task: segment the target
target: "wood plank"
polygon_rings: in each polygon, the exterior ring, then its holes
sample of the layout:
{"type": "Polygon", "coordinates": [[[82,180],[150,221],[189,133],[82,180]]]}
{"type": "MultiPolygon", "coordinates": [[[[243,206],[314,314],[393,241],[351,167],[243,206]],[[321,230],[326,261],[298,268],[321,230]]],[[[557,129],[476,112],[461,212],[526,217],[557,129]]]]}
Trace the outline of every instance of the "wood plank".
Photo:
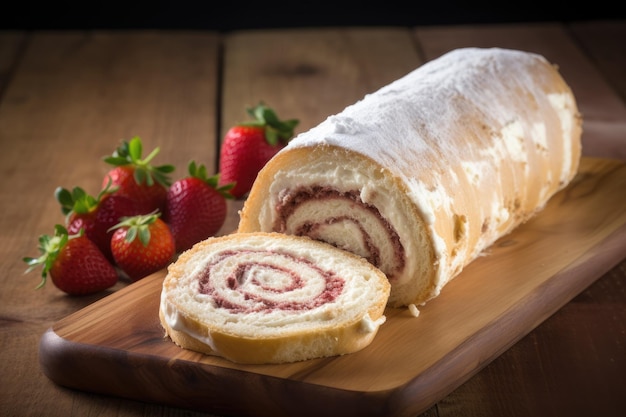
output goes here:
{"type": "MultiPolygon", "coordinates": [[[[215,169],[215,139],[217,128],[218,55],[219,37],[213,32],[39,32],[31,34],[2,98],[0,109],[0,162],[4,179],[0,183],[0,197],[2,201],[0,248],[2,260],[0,264],[0,345],[3,359],[0,363],[2,403],[10,397],[9,415],[40,415],[53,408],[63,415],[71,415],[75,407],[76,394],[68,395],[47,381],[39,370],[37,341],[51,323],[127,285],[122,281],[110,291],[88,297],[67,297],[50,283],[42,290],[33,290],[41,278],[36,272],[26,276],[22,256],[36,256],[38,235],[52,233],[54,224],[64,220],[52,193],[57,186],[80,186],[96,194],[106,168],[100,158],[111,153],[121,140],[136,134],[142,136],[146,149],[161,146],[161,154],[156,161],[174,163],[185,173],[188,160],[193,157],[215,169]]],[[[4,35],[1,49],[4,69],[22,40],[14,35],[10,43],[4,35]],[[16,45],[12,50],[4,49],[8,45],[16,45]]],[[[87,396],[81,406],[92,411],[78,414],[86,415],[102,408],[102,400],[87,396]]]]}
{"type": "Polygon", "coordinates": [[[626,48],[623,42],[615,42],[616,39],[622,40],[626,39],[626,21],[622,20],[610,21],[590,21],[574,22],[568,25],[569,29],[584,51],[606,79],[608,83],[620,96],[623,102],[626,102],[626,48]]]}
{"type": "Polygon", "coordinates": [[[564,26],[556,23],[535,24],[467,26],[421,27],[416,28],[415,34],[428,61],[452,49],[469,46],[484,47],[501,47],[525,50],[542,54],[549,60],[558,65],[563,77],[571,87],[577,99],[584,120],[583,129],[583,154],[589,156],[605,157],[626,160],[626,106],[598,70],[572,40],[564,26]]]}
{"type": "MultiPolygon", "coordinates": [[[[282,365],[243,365],[181,349],[164,337],[157,316],[163,272],[144,279],[58,322],[42,338],[40,356],[44,373],[57,383],[73,388],[229,415],[289,415],[316,416],[328,409],[340,410],[345,416],[369,414],[393,416],[411,416],[426,410],[477,372],[578,294],[621,259],[626,241],[626,194],[620,193],[626,186],[626,164],[612,160],[584,159],[579,174],[570,186],[555,196],[537,216],[494,244],[485,255],[472,263],[444,289],[441,295],[422,307],[419,318],[412,317],[407,309],[386,309],[387,320],[370,346],[354,354],[282,365]]],[[[626,382],[621,374],[615,382],[626,382]]]]}
{"type": "Polygon", "coordinates": [[[225,40],[225,52],[222,115],[222,136],[234,123],[248,119],[244,109],[263,101],[274,108],[280,117],[300,119],[297,132],[307,130],[361,98],[367,93],[372,92],[407,73],[422,63],[415,50],[410,30],[403,28],[381,28],[372,29],[344,28],[312,29],[281,29],[258,31],[242,31],[229,34],[225,40]]]}
{"type": "Polygon", "coordinates": [[[0,33],[0,98],[2,98],[4,90],[10,79],[11,74],[19,60],[19,54],[26,40],[26,34],[21,31],[4,31],[0,33]]]}

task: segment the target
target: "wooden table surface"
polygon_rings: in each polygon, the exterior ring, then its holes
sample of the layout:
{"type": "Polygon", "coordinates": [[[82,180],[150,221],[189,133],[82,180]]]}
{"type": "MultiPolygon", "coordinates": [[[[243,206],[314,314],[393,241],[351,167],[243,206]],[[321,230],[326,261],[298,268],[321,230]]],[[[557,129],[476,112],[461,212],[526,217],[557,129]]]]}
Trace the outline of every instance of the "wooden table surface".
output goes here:
{"type": "MultiPolygon", "coordinates": [[[[0,416],[201,416],[200,412],[87,393],[57,386],[42,373],[38,360],[39,339],[53,323],[111,293],[75,298],[66,296],[49,283],[43,290],[34,290],[40,279],[38,273],[26,274],[22,256],[35,256],[39,234],[50,234],[63,217],[53,194],[55,188],[80,186],[95,195],[107,167],[102,160],[123,140],[139,135],[146,149],[161,148],[156,162],[176,164],[175,177],[185,175],[187,163],[193,158],[215,173],[220,139],[231,124],[247,119],[245,108],[263,101],[274,107],[281,117],[301,119],[297,131],[304,131],[371,92],[451,49],[468,46],[498,46],[538,52],[557,64],[577,97],[584,120],[584,155],[626,160],[626,21],[603,21],[407,27],[345,27],[232,31],[0,31],[0,166],[2,170],[0,229],[0,416]]],[[[605,265],[603,276],[472,377],[425,412],[423,416],[484,416],[625,415],[626,403],[626,247],[622,263],[605,265]]],[[[231,202],[229,217],[221,233],[235,230],[240,202],[231,202]]],[[[129,285],[121,281],[112,291],[129,285]]]]}

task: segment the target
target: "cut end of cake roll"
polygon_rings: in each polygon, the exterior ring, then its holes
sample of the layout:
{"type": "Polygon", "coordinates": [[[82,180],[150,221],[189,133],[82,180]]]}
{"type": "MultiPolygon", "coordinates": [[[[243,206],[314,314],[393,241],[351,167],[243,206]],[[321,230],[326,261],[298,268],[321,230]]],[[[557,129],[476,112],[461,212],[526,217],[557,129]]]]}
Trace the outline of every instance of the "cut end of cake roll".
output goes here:
{"type": "Polygon", "coordinates": [[[573,93],[553,64],[538,54],[499,48],[464,48],[449,52],[362,99],[308,131],[298,135],[261,170],[240,213],[239,232],[271,231],[311,237],[363,257],[383,271],[391,283],[389,306],[397,307],[423,304],[439,295],[445,285],[488,247],[539,212],[551,197],[569,183],[577,172],[581,153],[582,122],[573,93]]]}
{"type": "Polygon", "coordinates": [[[170,266],[162,288],[159,317],[167,336],[180,347],[210,355],[220,356],[237,363],[252,364],[286,363],[358,352],[370,344],[385,320],[384,312],[390,292],[390,284],[383,273],[361,257],[308,238],[275,233],[238,233],[212,238],[199,243],[184,253],[170,266]]]}
{"type": "Polygon", "coordinates": [[[392,286],[391,306],[402,306],[414,303],[416,299],[427,299],[435,289],[433,280],[404,279],[407,277],[433,277],[435,270],[435,254],[429,240],[427,229],[417,208],[412,202],[402,184],[388,170],[362,154],[351,152],[342,147],[326,144],[309,148],[296,148],[291,152],[281,154],[272,161],[271,169],[262,171],[259,180],[270,188],[263,190],[258,186],[248,199],[241,214],[239,232],[264,230],[299,236],[306,236],[360,256],[385,273],[392,286]],[[268,196],[259,199],[258,191],[268,196]]]}

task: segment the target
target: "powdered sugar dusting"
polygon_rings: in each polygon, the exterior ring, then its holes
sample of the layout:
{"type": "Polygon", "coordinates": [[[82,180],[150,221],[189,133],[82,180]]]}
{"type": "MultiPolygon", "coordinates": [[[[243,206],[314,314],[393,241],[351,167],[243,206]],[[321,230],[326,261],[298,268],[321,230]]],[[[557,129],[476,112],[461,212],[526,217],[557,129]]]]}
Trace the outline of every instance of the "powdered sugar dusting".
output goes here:
{"type": "MultiPolygon", "coordinates": [[[[549,62],[540,55],[517,50],[494,48],[462,48],[449,52],[370,94],[293,139],[281,154],[297,148],[331,145],[362,155],[380,165],[388,185],[398,183],[421,217],[434,252],[434,278],[431,295],[435,297],[446,283],[483,250],[545,204],[550,197],[570,181],[576,170],[576,156],[580,156],[580,121],[573,94],[549,62]],[[463,229],[456,229],[454,218],[472,217],[463,229]]],[[[365,199],[375,201],[377,208],[399,234],[403,245],[413,245],[408,253],[418,246],[406,216],[398,213],[393,197],[396,190],[382,190],[371,185],[376,175],[357,170],[352,174],[339,173],[330,158],[309,168],[305,164],[274,176],[270,194],[305,184],[322,184],[342,190],[346,188],[358,190],[365,199]]],[[[260,225],[271,224],[271,205],[262,208],[259,217],[260,225]]],[[[397,282],[420,279],[407,274],[397,282]]]]}

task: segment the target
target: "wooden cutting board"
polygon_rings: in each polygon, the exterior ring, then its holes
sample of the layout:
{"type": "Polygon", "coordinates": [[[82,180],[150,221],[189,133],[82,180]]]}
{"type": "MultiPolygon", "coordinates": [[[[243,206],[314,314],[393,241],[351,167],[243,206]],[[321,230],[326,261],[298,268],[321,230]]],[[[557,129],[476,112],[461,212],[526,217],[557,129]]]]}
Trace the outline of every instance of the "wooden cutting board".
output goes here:
{"type": "Polygon", "coordinates": [[[497,242],[444,288],[440,296],[421,308],[419,317],[414,317],[405,309],[386,309],[387,320],[370,346],[355,354],[282,365],[238,365],[216,357],[206,356],[179,348],[163,336],[158,317],[159,297],[165,270],[145,278],[55,323],[42,337],[40,343],[40,361],[44,374],[60,385],[81,390],[225,415],[258,416],[317,416],[330,410],[345,416],[414,416],[424,411],[459,386],[578,294],[626,256],[626,164],[615,160],[584,158],[578,175],[568,188],[557,194],[537,216],[497,242]]]}

